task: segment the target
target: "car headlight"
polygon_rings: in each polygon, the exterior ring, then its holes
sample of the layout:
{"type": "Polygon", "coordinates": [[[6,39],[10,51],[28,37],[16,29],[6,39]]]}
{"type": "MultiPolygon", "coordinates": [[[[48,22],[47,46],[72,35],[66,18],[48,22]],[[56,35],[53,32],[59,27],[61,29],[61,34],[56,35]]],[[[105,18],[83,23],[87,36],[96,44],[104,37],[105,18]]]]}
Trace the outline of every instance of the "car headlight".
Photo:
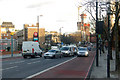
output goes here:
{"type": "Polygon", "coordinates": [[[65,53],[69,53],[69,51],[65,51],[65,53]]]}
{"type": "Polygon", "coordinates": [[[88,52],[84,53],[87,54],[88,54],[88,52]]]}

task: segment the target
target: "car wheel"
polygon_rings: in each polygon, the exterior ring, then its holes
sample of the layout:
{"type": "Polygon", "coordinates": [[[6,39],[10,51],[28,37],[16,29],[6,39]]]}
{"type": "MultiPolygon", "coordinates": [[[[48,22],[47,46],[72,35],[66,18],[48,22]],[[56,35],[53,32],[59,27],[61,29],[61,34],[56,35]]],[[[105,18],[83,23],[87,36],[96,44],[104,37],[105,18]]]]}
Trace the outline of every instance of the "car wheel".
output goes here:
{"type": "Polygon", "coordinates": [[[75,55],[76,54],[71,55],[74,57],[75,55]]]}
{"type": "Polygon", "coordinates": [[[23,56],[24,59],[28,58],[26,57],[28,56],[23,56]]]}
{"type": "Polygon", "coordinates": [[[60,55],[60,58],[62,58],[62,55],[60,55]]]}
{"type": "Polygon", "coordinates": [[[56,58],[55,55],[51,58],[56,58]]]}

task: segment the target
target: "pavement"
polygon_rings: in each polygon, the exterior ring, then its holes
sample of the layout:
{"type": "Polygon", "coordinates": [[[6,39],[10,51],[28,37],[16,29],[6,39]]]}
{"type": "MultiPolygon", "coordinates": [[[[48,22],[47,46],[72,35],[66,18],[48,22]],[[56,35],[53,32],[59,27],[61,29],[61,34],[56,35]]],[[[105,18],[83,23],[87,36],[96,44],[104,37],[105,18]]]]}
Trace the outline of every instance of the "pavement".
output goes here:
{"type": "Polygon", "coordinates": [[[23,55],[18,52],[20,51],[15,51],[13,52],[13,56],[11,56],[11,52],[9,51],[10,52],[5,51],[5,52],[0,53],[0,59],[8,58],[13,57],[18,57],[23,55]]]}
{"type": "MultiPolygon", "coordinates": [[[[101,56],[99,54],[99,65],[97,68],[96,63],[96,59],[95,59],[92,70],[90,78],[92,78],[90,80],[102,79],[106,79],[107,77],[107,55],[108,51],[106,49],[105,53],[102,53],[101,56]]],[[[116,71],[115,70],[115,52],[114,50],[112,56],[113,54],[113,60],[110,60],[110,76],[111,80],[115,79],[120,80],[120,72],[116,71]]]]}
{"type": "Polygon", "coordinates": [[[0,59],[8,58],[13,57],[17,57],[22,56],[22,54],[16,53],[15,55],[14,53],[12,57],[11,54],[0,55],[0,59]]]}

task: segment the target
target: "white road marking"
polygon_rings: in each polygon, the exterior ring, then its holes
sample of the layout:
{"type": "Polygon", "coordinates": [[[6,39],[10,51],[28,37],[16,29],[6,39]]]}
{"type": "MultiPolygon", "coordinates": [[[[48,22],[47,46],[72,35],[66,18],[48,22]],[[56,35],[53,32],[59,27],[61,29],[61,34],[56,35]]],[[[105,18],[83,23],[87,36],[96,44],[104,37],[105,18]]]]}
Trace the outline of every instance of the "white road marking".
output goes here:
{"type": "Polygon", "coordinates": [[[40,59],[41,58],[36,58],[38,59],[32,59],[32,61],[40,59]]]}
{"type": "Polygon", "coordinates": [[[37,73],[27,77],[28,78],[22,79],[24,80],[28,80],[26,79],[32,78],[45,72],[49,70],[59,66],[72,60],[76,58],[76,57],[73,58],[68,60],[59,64],[49,68],[37,73]]]}
{"type": "Polygon", "coordinates": [[[6,69],[1,69],[0,71],[5,70],[12,69],[17,67],[19,66],[12,66],[14,67],[4,68],[6,69]]]}
{"type": "Polygon", "coordinates": [[[44,59],[47,60],[53,60],[51,59],[44,59]]]}
{"type": "Polygon", "coordinates": [[[37,62],[26,63],[28,64],[32,64],[37,63],[42,61],[35,61],[37,62]]]}
{"type": "Polygon", "coordinates": [[[13,62],[9,64],[21,63],[22,63],[26,61],[20,61],[18,62],[13,62]]]}

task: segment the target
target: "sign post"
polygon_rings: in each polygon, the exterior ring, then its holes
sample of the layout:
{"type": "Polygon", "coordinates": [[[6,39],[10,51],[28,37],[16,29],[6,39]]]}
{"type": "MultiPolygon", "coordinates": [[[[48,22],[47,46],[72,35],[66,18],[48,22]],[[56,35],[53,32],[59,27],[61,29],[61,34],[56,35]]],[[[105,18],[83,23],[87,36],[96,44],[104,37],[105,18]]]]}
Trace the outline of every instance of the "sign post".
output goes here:
{"type": "Polygon", "coordinates": [[[13,37],[14,33],[12,31],[11,33],[11,57],[13,57],[13,37]]]}

